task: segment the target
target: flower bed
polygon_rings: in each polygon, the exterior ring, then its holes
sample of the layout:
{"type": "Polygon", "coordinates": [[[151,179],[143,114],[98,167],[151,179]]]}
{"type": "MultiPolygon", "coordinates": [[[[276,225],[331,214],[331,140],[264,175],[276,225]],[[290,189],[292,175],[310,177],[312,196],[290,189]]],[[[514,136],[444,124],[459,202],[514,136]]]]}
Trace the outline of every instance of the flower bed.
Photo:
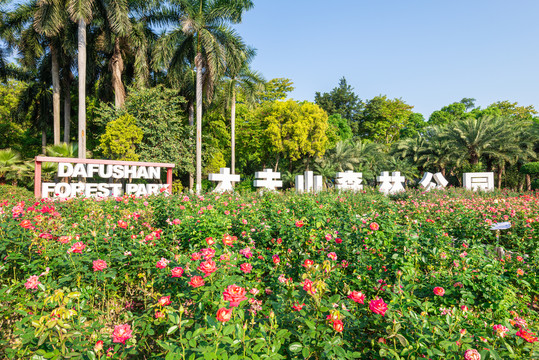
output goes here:
{"type": "Polygon", "coordinates": [[[274,194],[179,196],[99,200],[79,199],[62,202],[0,201],[0,282],[1,322],[0,351],[10,358],[54,358],[271,359],[347,359],[434,358],[455,359],[530,359],[539,356],[537,263],[538,257],[539,195],[471,194],[460,189],[441,192],[411,193],[406,200],[392,200],[377,194],[323,193],[316,195],[274,194]],[[513,228],[502,231],[499,241],[489,225],[510,220],[513,228]],[[501,259],[495,245],[506,249],[501,259]]]}

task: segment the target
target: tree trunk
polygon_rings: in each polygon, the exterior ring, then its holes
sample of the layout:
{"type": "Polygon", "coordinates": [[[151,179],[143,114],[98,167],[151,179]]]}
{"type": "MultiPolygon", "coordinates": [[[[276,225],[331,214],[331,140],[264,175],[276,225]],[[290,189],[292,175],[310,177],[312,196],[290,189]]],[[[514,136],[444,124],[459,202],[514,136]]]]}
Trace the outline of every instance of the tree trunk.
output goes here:
{"type": "Polygon", "coordinates": [[[86,25],[85,21],[81,19],[78,23],[78,101],[78,158],[86,158],[86,107],[85,96],[86,74],[86,25]]]}
{"type": "Polygon", "coordinates": [[[46,155],[46,149],[47,143],[46,134],[46,130],[44,126],[42,129],[42,154],[45,155],[46,155]]]}
{"type": "Polygon", "coordinates": [[[71,96],[70,91],[71,83],[73,75],[69,69],[68,73],[65,78],[64,87],[64,142],[69,145],[70,139],[70,134],[71,112],[71,96]]]}
{"type": "Polygon", "coordinates": [[[53,97],[53,124],[54,144],[57,145],[60,143],[60,80],[59,69],[58,52],[55,46],[54,47],[51,43],[50,47],[52,64],[52,75],[53,97]]]}
{"type": "Polygon", "coordinates": [[[498,188],[501,189],[502,187],[502,176],[505,169],[505,167],[504,165],[500,165],[498,169],[498,188]]]}
{"type": "MultiPolygon", "coordinates": [[[[188,108],[188,117],[189,125],[191,128],[194,124],[194,105],[193,101],[189,101],[188,108]]],[[[194,180],[193,175],[190,171],[189,176],[189,190],[191,191],[193,190],[194,180]]]]}
{"type": "Polygon", "coordinates": [[[195,58],[196,76],[196,192],[200,194],[201,188],[201,143],[202,121],[202,85],[203,87],[202,78],[202,54],[198,53],[195,58]]]}
{"type": "Polygon", "coordinates": [[[231,116],[231,173],[235,175],[235,119],[236,115],[235,111],[236,107],[236,99],[235,90],[233,87],[232,91],[231,116]]]}
{"type": "Polygon", "coordinates": [[[531,191],[531,178],[530,174],[526,174],[525,176],[526,182],[526,189],[527,191],[531,191]]]}
{"type": "Polygon", "coordinates": [[[120,41],[119,37],[116,37],[114,46],[114,50],[113,55],[111,59],[110,65],[110,69],[112,73],[112,86],[114,91],[115,99],[115,107],[118,108],[122,107],[125,102],[126,95],[125,88],[122,81],[122,73],[124,69],[124,65],[121,53],[120,46],[120,41]]]}

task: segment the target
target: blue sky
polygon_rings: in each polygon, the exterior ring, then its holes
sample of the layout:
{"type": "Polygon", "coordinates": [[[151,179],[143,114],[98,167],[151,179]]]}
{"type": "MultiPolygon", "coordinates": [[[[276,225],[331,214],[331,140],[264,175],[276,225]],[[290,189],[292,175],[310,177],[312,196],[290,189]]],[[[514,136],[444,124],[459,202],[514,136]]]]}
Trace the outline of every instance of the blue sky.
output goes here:
{"type": "Polygon", "coordinates": [[[496,101],[507,100],[524,105],[533,105],[539,110],[539,1],[533,0],[385,0],[254,0],[255,7],[244,15],[244,22],[235,27],[247,43],[257,49],[257,56],[251,65],[268,79],[279,77],[291,78],[296,88],[290,96],[297,100],[314,100],[315,91],[329,92],[343,75],[361,99],[369,99],[380,94],[401,98],[427,117],[433,111],[465,97],[475,98],[477,105],[484,107],[496,101]]]}

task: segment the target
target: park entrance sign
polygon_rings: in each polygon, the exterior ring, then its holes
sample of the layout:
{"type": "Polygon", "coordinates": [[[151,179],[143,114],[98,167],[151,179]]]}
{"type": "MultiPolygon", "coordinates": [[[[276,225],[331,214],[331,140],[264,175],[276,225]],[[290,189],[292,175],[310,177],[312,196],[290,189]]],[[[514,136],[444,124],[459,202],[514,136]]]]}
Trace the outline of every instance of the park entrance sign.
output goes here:
{"type": "Polygon", "coordinates": [[[133,194],[137,196],[156,194],[164,189],[172,193],[172,170],[176,165],[168,163],[157,163],[88,159],[82,159],[54,157],[36,156],[35,161],[35,198],[47,198],[52,197],[67,198],[82,195],[86,197],[95,197],[118,196],[124,194],[133,194]],[[41,182],[41,171],[43,162],[58,163],[58,176],[61,182],[41,182]],[[117,180],[142,179],[150,181],[159,181],[161,176],[161,168],[167,168],[167,184],[151,183],[128,183],[124,186],[117,180]],[[109,182],[90,182],[84,181],[70,182],[74,178],[79,179],[100,178],[109,182]]]}

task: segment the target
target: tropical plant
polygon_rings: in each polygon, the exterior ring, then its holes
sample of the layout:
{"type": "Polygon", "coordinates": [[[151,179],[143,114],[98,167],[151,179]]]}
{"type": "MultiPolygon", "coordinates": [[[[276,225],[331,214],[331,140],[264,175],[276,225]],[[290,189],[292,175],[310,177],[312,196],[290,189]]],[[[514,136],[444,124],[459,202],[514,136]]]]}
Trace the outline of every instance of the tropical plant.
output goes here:
{"type": "Polygon", "coordinates": [[[237,62],[237,57],[245,50],[245,46],[237,33],[227,25],[241,22],[243,13],[253,6],[252,0],[231,0],[227,1],[215,0],[174,0],[170,2],[171,8],[163,18],[170,24],[177,26],[169,35],[169,47],[174,49],[172,58],[188,58],[190,63],[194,61],[196,73],[196,190],[201,191],[202,159],[201,155],[203,90],[204,87],[208,98],[212,97],[214,84],[219,74],[223,74],[228,64],[237,62]]]}

